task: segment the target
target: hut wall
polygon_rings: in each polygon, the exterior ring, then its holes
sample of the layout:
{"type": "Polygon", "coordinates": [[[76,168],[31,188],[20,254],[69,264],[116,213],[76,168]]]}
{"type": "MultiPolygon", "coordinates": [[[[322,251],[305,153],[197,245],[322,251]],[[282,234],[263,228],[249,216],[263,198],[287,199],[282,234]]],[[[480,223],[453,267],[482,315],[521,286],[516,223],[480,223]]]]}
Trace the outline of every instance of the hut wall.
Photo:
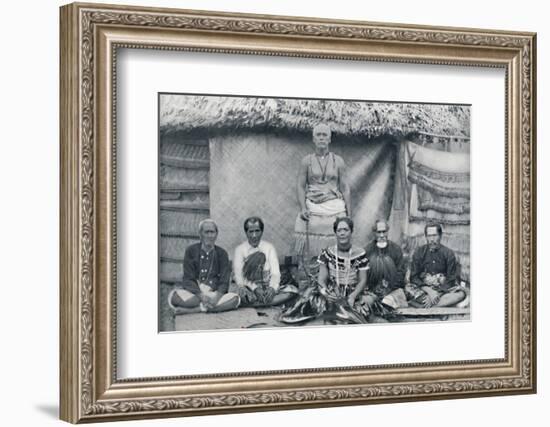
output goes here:
{"type": "Polygon", "coordinates": [[[461,277],[470,282],[470,162],[469,151],[465,145],[459,147],[449,144],[446,149],[432,144],[421,144],[417,142],[403,141],[398,152],[398,158],[395,168],[395,190],[390,219],[390,239],[400,242],[407,256],[412,256],[414,250],[425,243],[424,230],[426,223],[435,220],[443,226],[442,244],[452,249],[455,253],[461,265],[461,277]]]}
{"type": "MultiPolygon", "coordinates": [[[[245,239],[243,224],[245,218],[255,215],[261,216],[266,225],[264,238],[276,246],[281,263],[285,256],[293,255],[294,237],[294,226],[299,207],[296,195],[296,180],[301,159],[313,151],[311,136],[305,134],[285,135],[270,133],[239,132],[210,139],[210,210],[212,218],[217,222],[220,228],[218,244],[228,250],[231,258],[235,247],[245,239]]],[[[348,168],[348,179],[351,185],[353,218],[356,224],[354,243],[363,246],[370,237],[372,224],[376,218],[388,218],[393,196],[393,174],[396,157],[396,145],[387,139],[348,141],[341,136],[331,144],[330,150],[344,158],[348,168]]]]}
{"type": "Polygon", "coordinates": [[[209,177],[210,157],[208,139],[183,138],[161,138],[160,153],[159,184],[160,188],[159,215],[160,239],[159,243],[160,261],[159,273],[161,282],[172,283],[181,281],[183,276],[183,259],[186,247],[190,244],[198,241],[198,223],[210,215],[209,188],[209,177]]]}
{"type": "MultiPolygon", "coordinates": [[[[300,210],[296,195],[296,179],[301,159],[314,150],[310,134],[240,131],[199,140],[184,138],[173,139],[167,138],[161,144],[160,192],[160,225],[161,281],[172,282],[181,280],[183,254],[188,244],[198,240],[197,226],[200,220],[210,216],[217,222],[220,228],[218,244],[226,249],[231,257],[235,247],[246,238],[243,229],[243,221],[247,216],[260,215],[267,226],[263,237],[275,245],[282,263],[285,256],[293,255],[295,218],[300,210]]],[[[366,139],[350,139],[343,135],[336,135],[329,149],[344,158],[347,166],[347,177],[351,187],[353,219],[355,223],[354,243],[363,246],[373,237],[371,227],[375,220],[391,218],[390,238],[403,246],[406,252],[410,253],[423,242],[423,227],[426,221],[411,214],[411,183],[408,174],[407,142],[401,143],[388,138],[366,139]]],[[[469,279],[469,213],[446,215],[447,220],[459,218],[458,224],[446,223],[443,243],[455,250],[461,262],[464,276],[469,279]]],[[[465,150],[452,150],[461,157],[465,150]]],[[[423,214],[439,213],[433,211],[419,212],[423,214]]],[[[464,206],[469,207],[469,198],[464,206]]]]}

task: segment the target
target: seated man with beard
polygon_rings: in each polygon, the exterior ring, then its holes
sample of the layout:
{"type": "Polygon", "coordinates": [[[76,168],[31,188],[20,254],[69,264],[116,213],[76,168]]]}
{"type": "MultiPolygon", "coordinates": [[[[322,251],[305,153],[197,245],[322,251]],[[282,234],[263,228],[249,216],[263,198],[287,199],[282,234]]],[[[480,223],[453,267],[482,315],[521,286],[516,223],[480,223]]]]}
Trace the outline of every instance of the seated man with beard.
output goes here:
{"type": "Polygon", "coordinates": [[[401,248],[395,243],[388,239],[389,224],[384,220],[377,220],[374,225],[375,239],[368,244],[365,249],[370,265],[370,269],[368,273],[369,292],[373,298],[393,308],[406,307],[407,303],[404,291],[405,281],[406,265],[401,248]]]}
{"type": "Polygon", "coordinates": [[[457,304],[466,298],[466,293],[457,282],[458,276],[459,264],[453,251],[440,243],[442,236],[442,226],[437,223],[428,223],[424,230],[427,243],[415,250],[411,265],[410,282],[418,288],[414,299],[410,301],[410,305],[426,308],[435,307],[449,307],[457,304]]]}
{"type": "Polygon", "coordinates": [[[235,249],[233,264],[234,275],[242,306],[271,306],[281,304],[293,297],[297,291],[290,286],[281,286],[280,281],[281,277],[278,258],[274,245],[262,239],[264,224],[260,217],[250,217],[245,220],[244,227],[247,239],[235,249]]]}

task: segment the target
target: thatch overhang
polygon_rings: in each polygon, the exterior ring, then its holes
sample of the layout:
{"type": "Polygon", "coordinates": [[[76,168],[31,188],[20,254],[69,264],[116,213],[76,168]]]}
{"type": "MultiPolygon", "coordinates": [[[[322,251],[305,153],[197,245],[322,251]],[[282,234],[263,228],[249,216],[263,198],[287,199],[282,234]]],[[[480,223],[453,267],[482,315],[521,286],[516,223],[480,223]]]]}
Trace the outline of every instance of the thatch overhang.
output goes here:
{"type": "Polygon", "coordinates": [[[330,126],[335,136],[341,135],[349,137],[376,138],[385,135],[399,138],[416,134],[427,134],[458,138],[468,140],[470,133],[470,107],[462,105],[402,103],[302,99],[272,98],[162,94],[160,98],[160,130],[163,135],[181,132],[197,132],[219,133],[229,130],[234,132],[240,130],[247,131],[309,132],[316,123],[323,122],[330,126]]]}

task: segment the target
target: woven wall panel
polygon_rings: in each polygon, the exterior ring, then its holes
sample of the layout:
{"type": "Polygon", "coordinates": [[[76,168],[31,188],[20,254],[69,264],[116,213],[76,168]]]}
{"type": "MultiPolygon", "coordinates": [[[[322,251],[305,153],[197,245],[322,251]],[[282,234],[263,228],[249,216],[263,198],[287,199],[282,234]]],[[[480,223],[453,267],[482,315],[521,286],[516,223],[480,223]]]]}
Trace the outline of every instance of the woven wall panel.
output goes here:
{"type": "Polygon", "coordinates": [[[160,243],[160,254],[162,258],[168,258],[172,260],[179,260],[183,261],[184,255],[186,248],[191,244],[196,243],[200,240],[198,238],[192,239],[193,238],[174,237],[170,237],[162,236],[160,243]]]}
{"type": "Polygon", "coordinates": [[[161,142],[160,150],[160,154],[164,156],[174,157],[183,159],[194,160],[209,160],[209,152],[208,141],[204,140],[201,145],[189,144],[187,140],[171,140],[165,136],[161,142]]]}
{"type": "Polygon", "coordinates": [[[165,187],[197,186],[197,187],[209,185],[209,171],[202,169],[188,169],[166,166],[162,166],[160,170],[160,181],[161,189],[165,187]]]}
{"type": "Polygon", "coordinates": [[[160,200],[177,200],[180,198],[181,194],[177,192],[161,192],[160,195],[160,200]]]}
{"type": "Polygon", "coordinates": [[[348,168],[348,179],[351,185],[352,203],[352,218],[354,222],[354,243],[359,246],[365,246],[373,237],[372,227],[377,219],[387,219],[390,211],[393,197],[393,173],[395,158],[395,146],[383,140],[370,142],[360,155],[347,160],[348,168]]]}
{"type": "Polygon", "coordinates": [[[298,205],[295,192],[296,179],[299,162],[302,156],[308,153],[310,147],[306,140],[290,142],[281,136],[253,135],[231,136],[212,140],[210,148],[211,156],[211,184],[210,188],[211,206],[211,215],[219,224],[218,244],[226,249],[231,257],[235,247],[246,238],[243,229],[244,218],[255,215],[261,216],[265,223],[264,239],[274,243],[281,260],[289,251],[292,243],[295,217],[298,211],[298,205]]]}
{"type": "Polygon", "coordinates": [[[161,210],[160,215],[160,234],[166,234],[181,233],[193,235],[198,235],[198,226],[200,221],[210,216],[206,213],[198,212],[189,212],[167,211],[161,210]]]}
{"type": "MultiPolygon", "coordinates": [[[[243,229],[243,221],[247,216],[260,215],[266,224],[264,238],[274,244],[282,261],[286,255],[291,255],[294,241],[294,225],[299,209],[296,193],[296,182],[300,161],[307,154],[314,152],[310,135],[299,135],[292,137],[269,134],[256,134],[251,133],[214,138],[211,142],[211,174],[210,191],[212,216],[220,226],[218,241],[232,256],[233,249],[246,238],[243,229]]],[[[329,149],[343,157],[347,165],[352,189],[352,204],[358,232],[354,237],[356,243],[362,245],[370,234],[374,218],[387,216],[390,210],[393,162],[395,158],[393,145],[383,141],[371,142],[365,140],[364,144],[333,143],[329,149]]]]}
{"type": "Polygon", "coordinates": [[[160,204],[161,208],[166,207],[175,207],[195,209],[204,209],[209,210],[210,204],[209,192],[190,192],[186,193],[176,192],[169,192],[165,193],[161,192],[160,196],[161,199],[160,204]]]}
{"type": "Polygon", "coordinates": [[[159,267],[159,275],[160,281],[170,283],[181,282],[183,277],[183,264],[181,263],[167,262],[161,261],[159,267]]]}
{"type": "Polygon", "coordinates": [[[198,206],[209,205],[210,202],[208,193],[182,193],[180,196],[179,200],[186,203],[190,205],[196,205],[198,206]]]}
{"type": "Polygon", "coordinates": [[[210,216],[208,187],[209,183],[209,169],[196,169],[197,165],[202,166],[210,160],[208,140],[192,141],[184,139],[177,139],[163,138],[160,148],[161,158],[170,158],[170,165],[163,164],[160,168],[160,188],[180,189],[187,188],[202,188],[204,192],[161,192],[160,210],[160,246],[161,266],[161,279],[166,281],[181,280],[182,274],[181,261],[188,245],[198,241],[198,226],[200,221],[210,216]],[[180,262],[171,263],[166,260],[180,260],[180,262]],[[162,195],[173,195],[168,198],[162,195]],[[197,238],[191,238],[194,234],[197,238]]]}
{"type": "Polygon", "coordinates": [[[161,200],[160,205],[163,210],[197,211],[200,210],[205,211],[207,214],[209,211],[209,203],[199,202],[190,202],[186,200],[161,200]]]}

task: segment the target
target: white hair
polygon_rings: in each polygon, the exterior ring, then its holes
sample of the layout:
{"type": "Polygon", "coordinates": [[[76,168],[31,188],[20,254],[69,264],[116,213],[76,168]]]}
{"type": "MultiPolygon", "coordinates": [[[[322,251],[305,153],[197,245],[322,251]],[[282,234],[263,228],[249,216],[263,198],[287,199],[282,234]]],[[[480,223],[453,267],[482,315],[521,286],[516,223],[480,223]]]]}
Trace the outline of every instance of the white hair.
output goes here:
{"type": "Polygon", "coordinates": [[[313,128],[312,132],[314,135],[316,131],[320,130],[324,130],[328,132],[329,136],[331,135],[331,129],[327,124],[323,123],[317,123],[313,128]]]}
{"type": "Polygon", "coordinates": [[[373,229],[374,232],[378,231],[378,224],[385,224],[386,228],[386,230],[387,232],[390,228],[388,221],[383,219],[377,219],[374,224],[373,229]]]}
{"type": "Polygon", "coordinates": [[[218,230],[218,227],[216,223],[213,219],[207,218],[200,221],[198,227],[199,234],[201,233],[204,225],[208,223],[213,224],[217,234],[218,230]]]}

